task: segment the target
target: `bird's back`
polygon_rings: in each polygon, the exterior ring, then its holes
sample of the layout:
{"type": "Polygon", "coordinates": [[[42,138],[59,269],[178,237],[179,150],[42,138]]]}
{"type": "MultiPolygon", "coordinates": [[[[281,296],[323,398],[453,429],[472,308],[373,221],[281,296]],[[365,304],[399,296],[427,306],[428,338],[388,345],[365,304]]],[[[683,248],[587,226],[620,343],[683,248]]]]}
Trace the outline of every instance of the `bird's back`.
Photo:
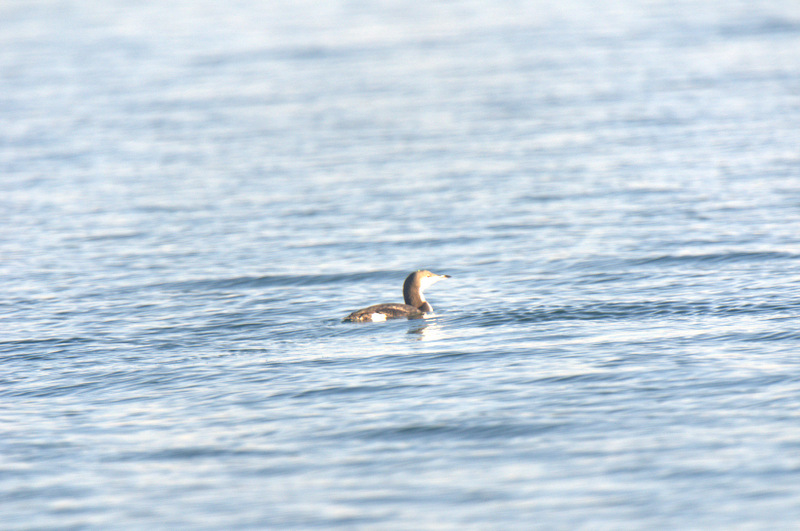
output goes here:
{"type": "Polygon", "coordinates": [[[381,321],[394,318],[409,318],[420,317],[423,315],[423,311],[411,305],[396,303],[390,303],[386,304],[380,304],[361,309],[348,315],[344,320],[347,321],[381,321]]]}

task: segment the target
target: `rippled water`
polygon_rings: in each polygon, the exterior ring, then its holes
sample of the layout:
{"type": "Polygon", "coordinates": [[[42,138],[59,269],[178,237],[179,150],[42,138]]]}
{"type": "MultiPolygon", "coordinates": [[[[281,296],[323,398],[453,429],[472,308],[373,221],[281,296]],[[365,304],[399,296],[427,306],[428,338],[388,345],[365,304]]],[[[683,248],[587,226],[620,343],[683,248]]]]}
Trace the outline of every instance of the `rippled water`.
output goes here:
{"type": "Polygon", "coordinates": [[[41,2],[5,1],[0,8],[0,303],[0,513],[4,528],[346,528],[449,529],[794,528],[800,521],[800,273],[800,8],[795,1],[613,2],[324,2],[41,2]],[[437,313],[429,319],[368,324],[342,323],[347,313],[372,303],[400,301],[403,278],[419,267],[454,276],[426,293],[437,313]]]}

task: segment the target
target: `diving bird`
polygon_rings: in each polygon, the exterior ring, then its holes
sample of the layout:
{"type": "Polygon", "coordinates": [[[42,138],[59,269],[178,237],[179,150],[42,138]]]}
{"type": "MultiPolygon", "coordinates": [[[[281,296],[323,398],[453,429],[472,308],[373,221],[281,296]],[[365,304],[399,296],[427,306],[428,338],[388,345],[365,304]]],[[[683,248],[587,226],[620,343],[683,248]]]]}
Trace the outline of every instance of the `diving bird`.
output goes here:
{"type": "Polygon", "coordinates": [[[395,318],[418,318],[434,310],[424,297],[423,290],[442,279],[451,277],[447,275],[439,275],[426,270],[419,270],[410,274],[406,279],[403,286],[403,293],[405,304],[393,303],[380,304],[367,307],[356,311],[347,316],[344,320],[355,322],[378,321],[395,318]]]}

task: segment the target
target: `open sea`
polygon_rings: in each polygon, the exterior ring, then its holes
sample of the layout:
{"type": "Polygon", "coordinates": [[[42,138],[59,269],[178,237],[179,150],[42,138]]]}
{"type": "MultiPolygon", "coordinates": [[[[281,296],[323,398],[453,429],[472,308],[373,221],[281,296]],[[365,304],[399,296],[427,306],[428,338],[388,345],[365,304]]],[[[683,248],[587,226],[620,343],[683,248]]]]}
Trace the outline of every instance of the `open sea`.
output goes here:
{"type": "Polygon", "coordinates": [[[800,525],[800,4],[797,0],[423,1],[4,0],[0,5],[0,528],[7,530],[92,529],[296,529],[443,530],[798,529],[800,525]],[[436,313],[426,319],[357,324],[341,320],[359,307],[402,300],[401,285],[409,272],[422,268],[453,276],[425,292],[436,313]]]}

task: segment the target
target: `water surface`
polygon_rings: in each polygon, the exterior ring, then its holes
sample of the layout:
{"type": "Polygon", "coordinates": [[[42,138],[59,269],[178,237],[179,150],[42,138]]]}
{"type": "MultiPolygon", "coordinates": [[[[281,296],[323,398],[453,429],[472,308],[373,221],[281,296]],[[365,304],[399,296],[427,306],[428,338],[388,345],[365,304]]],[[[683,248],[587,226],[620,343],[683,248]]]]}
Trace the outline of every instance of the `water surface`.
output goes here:
{"type": "Polygon", "coordinates": [[[800,10],[795,2],[568,2],[350,3],[78,2],[5,2],[0,9],[0,279],[0,511],[5,528],[574,529],[794,528],[800,520],[800,334],[797,330],[800,288],[800,10]],[[404,276],[419,267],[454,276],[426,293],[437,313],[429,319],[358,325],[340,322],[350,311],[378,302],[400,302],[404,276]]]}

